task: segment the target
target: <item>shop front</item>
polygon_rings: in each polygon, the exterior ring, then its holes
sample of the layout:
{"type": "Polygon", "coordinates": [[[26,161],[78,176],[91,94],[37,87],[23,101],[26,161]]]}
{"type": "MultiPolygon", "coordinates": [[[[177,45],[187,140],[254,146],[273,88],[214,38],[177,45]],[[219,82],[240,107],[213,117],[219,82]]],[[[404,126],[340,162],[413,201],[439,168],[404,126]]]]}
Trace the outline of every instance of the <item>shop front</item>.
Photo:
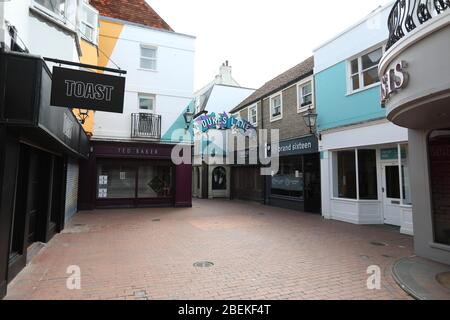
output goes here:
{"type": "Polygon", "coordinates": [[[321,146],[322,153],[321,158],[323,195],[323,214],[325,218],[333,219],[356,224],[385,224],[400,227],[400,231],[405,234],[412,234],[413,230],[409,168],[410,162],[407,131],[385,121],[376,122],[360,127],[347,128],[331,132],[323,132],[321,146]]]}
{"type": "Polygon", "coordinates": [[[191,206],[192,170],[192,165],[174,165],[171,159],[173,145],[141,143],[128,143],[91,141],[91,152],[89,160],[82,162],[80,173],[79,208],[89,210],[97,208],[144,207],[164,207],[168,206],[185,207],[191,206]]]}
{"type": "MultiPolygon", "coordinates": [[[[402,19],[397,20],[400,25],[395,28],[391,28],[388,48],[380,63],[379,74],[383,84],[382,99],[386,109],[386,116],[392,122],[407,129],[409,138],[409,165],[411,181],[411,193],[414,228],[414,247],[417,255],[446,264],[450,264],[450,140],[450,64],[448,60],[450,29],[450,11],[448,6],[441,7],[439,2],[429,3],[429,13],[416,27],[402,34],[396,34],[397,29],[403,27],[402,19]]],[[[392,11],[391,19],[398,19],[401,12],[392,11]]],[[[407,1],[409,6],[416,5],[411,1],[407,1]]]]}
{"type": "Polygon", "coordinates": [[[318,150],[318,140],[314,135],[305,137],[279,142],[279,171],[268,178],[266,187],[268,191],[266,198],[267,203],[271,205],[296,210],[314,213],[321,213],[321,190],[320,167],[320,156],[318,150]]]}
{"type": "Polygon", "coordinates": [[[74,208],[69,209],[66,190],[69,164],[76,169],[79,159],[88,158],[89,144],[87,136],[70,109],[50,106],[52,74],[44,61],[40,57],[1,51],[0,56],[0,136],[0,298],[5,295],[7,285],[24,267],[41,243],[46,243],[57,233],[63,230],[68,215],[74,208]]]}

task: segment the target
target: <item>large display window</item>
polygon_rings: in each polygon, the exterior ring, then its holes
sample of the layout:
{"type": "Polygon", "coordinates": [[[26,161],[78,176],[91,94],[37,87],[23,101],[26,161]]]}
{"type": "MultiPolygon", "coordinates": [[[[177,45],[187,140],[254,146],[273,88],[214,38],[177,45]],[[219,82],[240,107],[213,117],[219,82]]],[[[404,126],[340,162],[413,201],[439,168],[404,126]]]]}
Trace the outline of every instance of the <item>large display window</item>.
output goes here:
{"type": "Polygon", "coordinates": [[[173,168],[169,162],[140,161],[120,160],[99,160],[97,166],[97,199],[128,199],[137,198],[141,199],[164,198],[169,198],[173,196],[173,168]]]}
{"type": "Polygon", "coordinates": [[[294,198],[301,200],[304,198],[304,181],[303,158],[298,156],[291,157],[281,157],[279,160],[279,172],[272,177],[271,192],[272,195],[279,196],[294,198]]]}

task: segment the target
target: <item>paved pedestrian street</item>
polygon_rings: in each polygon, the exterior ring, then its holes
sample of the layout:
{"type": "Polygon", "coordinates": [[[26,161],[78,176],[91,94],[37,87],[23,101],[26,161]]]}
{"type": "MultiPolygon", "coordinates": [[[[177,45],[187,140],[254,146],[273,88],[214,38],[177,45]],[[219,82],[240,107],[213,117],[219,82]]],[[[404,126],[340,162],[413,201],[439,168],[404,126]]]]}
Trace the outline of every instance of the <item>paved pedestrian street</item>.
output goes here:
{"type": "Polygon", "coordinates": [[[391,268],[396,259],[413,255],[412,237],[401,235],[397,228],[386,226],[360,226],[334,221],[323,220],[320,216],[265,206],[256,203],[219,200],[195,200],[192,209],[126,209],[102,210],[78,213],[62,234],[55,236],[50,242],[10,284],[7,299],[253,299],[411,299],[392,279],[391,268]],[[379,266],[381,273],[381,289],[367,289],[367,280],[371,275],[366,272],[369,266],[379,266]],[[69,276],[68,266],[79,266],[81,274],[81,289],[69,290],[67,286],[69,276]],[[213,262],[213,266],[203,263],[196,267],[195,262],[213,262]]]}

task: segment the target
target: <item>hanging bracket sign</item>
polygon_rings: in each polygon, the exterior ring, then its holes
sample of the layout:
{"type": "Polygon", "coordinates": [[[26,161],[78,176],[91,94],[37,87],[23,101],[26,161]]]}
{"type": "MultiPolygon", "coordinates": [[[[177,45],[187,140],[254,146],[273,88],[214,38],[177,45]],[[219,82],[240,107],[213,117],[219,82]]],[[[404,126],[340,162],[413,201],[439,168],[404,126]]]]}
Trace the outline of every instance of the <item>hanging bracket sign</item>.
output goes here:
{"type": "Polygon", "coordinates": [[[85,71],[59,67],[53,67],[51,101],[52,106],[71,108],[76,108],[117,113],[123,113],[125,86],[125,77],[108,75],[85,71]]]}

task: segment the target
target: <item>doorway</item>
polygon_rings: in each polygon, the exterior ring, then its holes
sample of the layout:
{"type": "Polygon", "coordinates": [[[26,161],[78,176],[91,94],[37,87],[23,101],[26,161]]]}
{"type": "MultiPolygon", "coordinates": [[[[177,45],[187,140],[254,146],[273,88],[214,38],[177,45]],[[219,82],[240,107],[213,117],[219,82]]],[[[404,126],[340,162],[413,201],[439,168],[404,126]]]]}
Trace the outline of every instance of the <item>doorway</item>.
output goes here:
{"type": "Polygon", "coordinates": [[[400,178],[400,173],[398,164],[382,164],[382,198],[383,202],[384,222],[385,224],[397,226],[401,226],[401,203],[400,178]]]}
{"type": "Polygon", "coordinates": [[[313,154],[309,155],[304,155],[304,165],[305,175],[304,179],[305,205],[305,211],[312,213],[321,213],[321,186],[320,163],[320,154],[313,154]]]}

